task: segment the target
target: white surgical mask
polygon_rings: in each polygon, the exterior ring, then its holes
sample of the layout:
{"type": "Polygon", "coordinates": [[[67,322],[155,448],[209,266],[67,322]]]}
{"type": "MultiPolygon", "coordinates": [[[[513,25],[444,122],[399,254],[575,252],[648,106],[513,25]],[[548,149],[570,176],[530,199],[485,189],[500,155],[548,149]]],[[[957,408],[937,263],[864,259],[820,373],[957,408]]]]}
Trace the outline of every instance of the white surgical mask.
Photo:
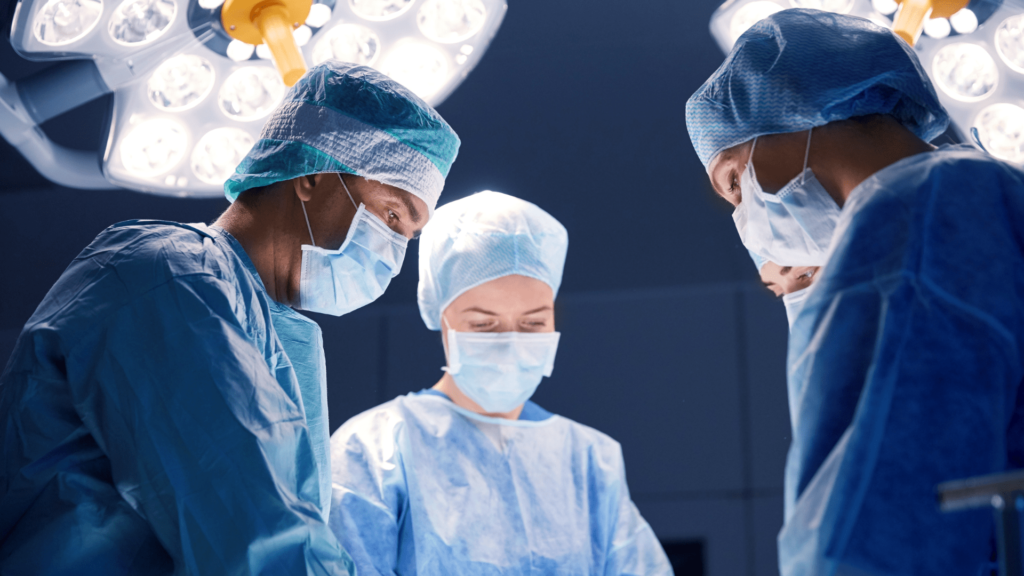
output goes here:
{"type": "Polygon", "coordinates": [[[788,322],[791,329],[796,318],[803,307],[809,292],[810,286],[804,288],[785,295],[783,297],[783,302],[785,306],[788,322]]]}
{"type": "Polygon", "coordinates": [[[807,166],[811,135],[809,131],[803,171],[775,194],[765,193],[757,180],[752,161],[757,142],[755,138],[749,159],[740,181],[741,202],[732,214],[743,244],[751,252],[782,266],[823,266],[841,210],[807,166]]]}
{"type": "MultiPolygon", "coordinates": [[[[301,245],[302,257],[300,277],[300,308],[308,311],[339,316],[371,303],[382,295],[393,277],[399,273],[407,247],[407,238],[393,231],[381,219],[366,211],[365,204],[359,204],[345,240],[337,250],[328,250],[316,246],[303,201],[302,207],[309,230],[312,245],[301,245]]],[[[337,174],[352,203],[356,205],[343,179],[337,174]]]]}
{"type": "Polygon", "coordinates": [[[446,351],[449,365],[444,369],[451,375],[460,390],[487,412],[492,413],[509,412],[522,404],[532,396],[542,379],[551,375],[560,336],[558,332],[533,333],[511,332],[494,333],[480,332],[458,332],[448,327],[446,351]]]}

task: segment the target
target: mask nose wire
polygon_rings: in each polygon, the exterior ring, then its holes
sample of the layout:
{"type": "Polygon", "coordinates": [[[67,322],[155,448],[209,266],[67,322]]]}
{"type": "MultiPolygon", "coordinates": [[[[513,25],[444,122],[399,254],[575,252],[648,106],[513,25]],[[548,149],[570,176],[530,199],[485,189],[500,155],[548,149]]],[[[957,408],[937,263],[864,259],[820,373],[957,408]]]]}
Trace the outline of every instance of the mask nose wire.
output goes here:
{"type": "Polygon", "coordinates": [[[801,184],[804,184],[806,179],[806,173],[808,165],[809,153],[813,128],[808,130],[808,136],[807,143],[805,151],[805,157],[804,161],[803,170],[801,174],[801,184]]]}
{"type": "Polygon", "coordinates": [[[300,200],[300,204],[302,208],[309,233],[311,239],[311,243],[315,248],[316,244],[312,232],[308,217],[308,214],[305,207],[305,202],[300,200]]]}

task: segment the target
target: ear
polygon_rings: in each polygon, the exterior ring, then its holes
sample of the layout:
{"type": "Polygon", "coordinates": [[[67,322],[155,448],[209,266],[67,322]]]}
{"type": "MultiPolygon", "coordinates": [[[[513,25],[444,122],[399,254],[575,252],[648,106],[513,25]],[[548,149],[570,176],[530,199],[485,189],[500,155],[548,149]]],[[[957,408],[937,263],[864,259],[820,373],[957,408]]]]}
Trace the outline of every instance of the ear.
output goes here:
{"type": "Polygon", "coordinates": [[[314,174],[312,175],[307,175],[294,178],[291,181],[296,195],[301,201],[306,202],[311,201],[313,194],[313,190],[316,186],[321,176],[320,174],[314,174]]]}

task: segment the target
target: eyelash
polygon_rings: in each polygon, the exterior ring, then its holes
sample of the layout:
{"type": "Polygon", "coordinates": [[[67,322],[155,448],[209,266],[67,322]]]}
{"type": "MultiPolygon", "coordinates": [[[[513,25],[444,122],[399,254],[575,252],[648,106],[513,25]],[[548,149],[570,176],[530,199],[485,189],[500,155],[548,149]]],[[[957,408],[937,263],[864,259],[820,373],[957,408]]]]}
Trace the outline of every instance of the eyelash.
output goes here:
{"type": "Polygon", "coordinates": [[[388,209],[388,215],[389,221],[395,221],[399,220],[399,218],[397,214],[392,210],[388,209]]]}

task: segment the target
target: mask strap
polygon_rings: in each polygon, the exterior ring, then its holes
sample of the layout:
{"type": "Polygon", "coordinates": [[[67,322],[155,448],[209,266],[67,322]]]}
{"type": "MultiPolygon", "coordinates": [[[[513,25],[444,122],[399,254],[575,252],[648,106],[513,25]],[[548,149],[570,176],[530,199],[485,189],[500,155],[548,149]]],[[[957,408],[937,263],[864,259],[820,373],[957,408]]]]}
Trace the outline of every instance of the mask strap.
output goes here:
{"type": "Polygon", "coordinates": [[[749,155],[747,164],[752,166],[753,156],[756,146],[759,137],[755,137],[753,141],[751,150],[750,155],[749,155]]]}
{"type": "Polygon", "coordinates": [[[309,233],[311,240],[312,245],[315,247],[316,245],[308,218],[307,212],[305,208],[305,202],[300,200],[300,204],[302,208],[309,233]]]}
{"type": "Polygon", "coordinates": [[[358,211],[358,206],[355,202],[343,178],[341,173],[337,173],[340,180],[350,200],[358,211]]]}
{"type": "MultiPolygon", "coordinates": [[[[445,354],[446,359],[446,363],[450,363],[450,359],[447,342],[447,337],[451,337],[451,334],[446,332],[446,337],[442,337],[442,342],[445,354]]],[[[450,326],[442,313],[441,317],[443,325],[447,330],[447,331],[451,331],[450,326]]],[[[441,369],[447,372],[449,368],[446,366],[441,369]]]]}
{"type": "Polygon", "coordinates": [[[806,173],[808,165],[809,153],[813,128],[808,130],[808,137],[806,146],[804,163],[803,170],[801,174],[801,184],[804,184],[806,179],[806,173]]]}

